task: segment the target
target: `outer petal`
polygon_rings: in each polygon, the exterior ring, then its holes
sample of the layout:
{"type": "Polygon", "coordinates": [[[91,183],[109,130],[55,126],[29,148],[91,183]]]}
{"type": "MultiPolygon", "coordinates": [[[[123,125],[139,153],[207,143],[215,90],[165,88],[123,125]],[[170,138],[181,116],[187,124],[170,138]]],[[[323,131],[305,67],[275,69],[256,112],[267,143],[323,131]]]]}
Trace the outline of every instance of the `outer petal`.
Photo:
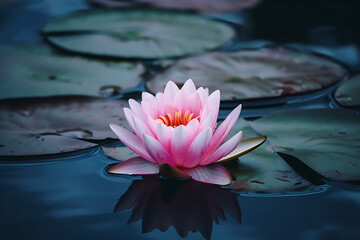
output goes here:
{"type": "Polygon", "coordinates": [[[133,112],[134,115],[138,117],[143,121],[145,122],[146,121],[146,117],[145,116],[142,108],[140,103],[136,101],[133,99],[129,99],[129,104],[130,108],[133,112]]]}
{"type": "Polygon", "coordinates": [[[242,136],[242,132],[241,131],[235,135],[223,144],[218,148],[217,148],[215,152],[206,159],[199,164],[201,165],[207,165],[213,163],[232,152],[238,145],[240,142],[242,136]]]}
{"type": "Polygon", "coordinates": [[[148,153],[156,162],[160,164],[167,163],[172,164],[170,165],[175,165],[175,162],[167,150],[154,138],[148,135],[144,134],[143,136],[144,144],[145,148],[148,153]]]}
{"type": "Polygon", "coordinates": [[[188,148],[193,141],[194,139],[198,134],[199,132],[199,129],[200,125],[198,120],[197,119],[193,119],[186,125],[188,140],[188,146],[187,144],[188,148]]]}
{"type": "Polygon", "coordinates": [[[155,174],[159,173],[159,165],[155,163],[147,161],[141,157],[136,157],[129,159],[118,164],[108,169],[108,172],[112,173],[121,174],[128,174],[135,175],[133,174],[140,175],[148,175],[155,174]]]}
{"type": "Polygon", "coordinates": [[[138,134],[138,136],[142,137],[143,134],[148,134],[146,135],[154,136],[152,132],[148,126],[142,121],[137,117],[135,116],[133,116],[133,120],[134,126],[138,134]]]}
{"type": "Polygon", "coordinates": [[[197,91],[199,95],[201,102],[202,107],[204,107],[206,105],[208,97],[208,91],[207,91],[202,87],[201,87],[197,89],[197,91]]]}
{"type": "Polygon", "coordinates": [[[135,153],[152,162],[156,162],[154,160],[148,153],[145,149],[142,142],[141,141],[138,137],[124,128],[120,126],[114,124],[110,124],[110,127],[117,136],[121,142],[135,152],[135,153]]]}
{"type": "Polygon", "coordinates": [[[195,91],[196,93],[196,88],[192,80],[190,79],[188,79],[182,87],[181,90],[184,91],[187,96],[188,96],[194,93],[195,91]]]}
{"type": "Polygon", "coordinates": [[[209,157],[218,147],[226,137],[229,133],[235,124],[239,116],[241,109],[241,104],[233,110],[226,118],[219,127],[218,127],[213,136],[207,152],[204,155],[202,159],[203,160],[209,157]]]}
{"type": "Polygon", "coordinates": [[[187,130],[185,126],[181,125],[181,126],[176,127],[171,137],[171,154],[175,161],[176,165],[177,166],[181,166],[186,156],[188,143],[187,142],[187,130]]]}
{"type": "Polygon", "coordinates": [[[202,155],[206,152],[212,137],[212,132],[210,128],[206,128],[201,132],[197,135],[189,147],[187,155],[182,165],[184,167],[189,168],[193,168],[193,167],[198,165],[201,159],[202,155]]]}
{"type": "Polygon", "coordinates": [[[206,118],[202,121],[201,122],[200,127],[200,131],[201,131],[206,128],[211,128],[213,130],[212,126],[213,124],[213,119],[214,119],[211,113],[209,113],[206,118]]]}
{"type": "Polygon", "coordinates": [[[170,100],[168,101],[172,101],[174,97],[179,90],[178,86],[172,81],[169,81],[166,86],[164,91],[164,95],[170,100]]]}
{"type": "Polygon", "coordinates": [[[166,149],[170,149],[170,147],[171,137],[174,130],[172,127],[168,127],[165,125],[159,122],[157,122],[156,125],[155,130],[156,128],[156,137],[160,144],[166,149]]]}
{"type": "Polygon", "coordinates": [[[212,126],[212,129],[215,129],[216,123],[218,116],[220,104],[220,92],[221,91],[217,90],[211,94],[208,98],[207,102],[207,106],[209,111],[213,116],[214,118],[212,126]]]}
{"type": "Polygon", "coordinates": [[[230,174],[227,170],[226,168],[221,165],[217,164],[218,165],[204,166],[199,166],[194,168],[186,169],[181,169],[184,173],[190,175],[194,180],[206,183],[222,185],[226,185],[231,183],[232,182],[232,178],[230,174]]]}

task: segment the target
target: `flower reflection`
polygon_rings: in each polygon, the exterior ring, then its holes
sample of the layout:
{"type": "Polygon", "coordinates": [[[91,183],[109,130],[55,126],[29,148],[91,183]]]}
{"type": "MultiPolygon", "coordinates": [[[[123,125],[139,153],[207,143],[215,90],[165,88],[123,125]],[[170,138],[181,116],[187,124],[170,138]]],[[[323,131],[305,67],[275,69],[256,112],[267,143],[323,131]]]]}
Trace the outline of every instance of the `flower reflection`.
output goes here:
{"type": "Polygon", "coordinates": [[[127,223],[132,223],[142,219],[142,233],[148,233],[156,229],[158,229],[163,232],[167,230],[170,226],[174,226],[178,234],[182,237],[186,237],[189,231],[195,232],[200,231],[204,238],[209,239],[212,233],[213,220],[219,225],[219,218],[226,220],[225,213],[226,212],[240,223],[241,221],[241,213],[236,194],[217,185],[206,184],[190,180],[166,180],[150,176],[142,180],[135,180],[129,188],[126,193],[121,196],[115,208],[114,212],[118,212],[132,208],[132,214],[127,223]]]}

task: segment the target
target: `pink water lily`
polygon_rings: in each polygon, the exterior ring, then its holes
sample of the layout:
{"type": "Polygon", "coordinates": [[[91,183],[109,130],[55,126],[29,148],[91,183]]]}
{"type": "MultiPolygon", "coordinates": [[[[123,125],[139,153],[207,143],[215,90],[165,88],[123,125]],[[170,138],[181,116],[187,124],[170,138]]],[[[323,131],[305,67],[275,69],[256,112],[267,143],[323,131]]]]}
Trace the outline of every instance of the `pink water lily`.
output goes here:
{"type": "Polygon", "coordinates": [[[114,124],[109,125],[120,140],[140,157],[132,158],[114,166],[109,171],[113,173],[126,174],[157,174],[163,165],[169,166],[175,176],[187,176],[201,182],[224,185],[231,183],[232,179],[226,168],[219,164],[214,164],[228,155],[238,146],[242,136],[241,130],[228,140],[223,142],[238,119],[241,109],[241,104],[231,112],[215,131],[220,103],[220,94],[218,90],[209,95],[208,89],[200,87],[197,90],[191,78],[185,82],[181,89],[172,81],[168,82],[163,93],[157,93],[155,97],[149,93],[143,92],[141,104],[132,99],[129,100],[130,108],[124,108],[124,113],[133,133],[122,127],[114,124]]]}

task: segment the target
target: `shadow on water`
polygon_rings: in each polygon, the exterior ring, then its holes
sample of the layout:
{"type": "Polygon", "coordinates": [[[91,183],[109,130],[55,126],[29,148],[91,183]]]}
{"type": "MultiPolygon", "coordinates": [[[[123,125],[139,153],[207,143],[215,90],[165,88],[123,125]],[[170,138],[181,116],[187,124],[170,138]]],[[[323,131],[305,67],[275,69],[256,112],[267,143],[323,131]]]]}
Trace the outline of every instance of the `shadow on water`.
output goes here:
{"type": "Polygon", "coordinates": [[[184,180],[180,181],[174,180],[166,180],[156,177],[148,177],[143,180],[135,180],[125,193],[121,196],[115,207],[114,212],[120,212],[125,210],[132,209],[132,213],[128,221],[128,224],[138,221],[142,219],[142,233],[148,233],[156,229],[158,229],[163,232],[168,230],[169,226],[174,226],[177,232],[182,238],[187,236],[190,231],[195,232],[199,231],[205,239],[210,239],[213,227],[213,222],[219,224],[219,219],[226,220],[225,212],[241,223],[241,212],[239,204],[237,200],[237,195],[229,190],[221,188],[220,186],[201,183],[190,180],[184,180]]]}

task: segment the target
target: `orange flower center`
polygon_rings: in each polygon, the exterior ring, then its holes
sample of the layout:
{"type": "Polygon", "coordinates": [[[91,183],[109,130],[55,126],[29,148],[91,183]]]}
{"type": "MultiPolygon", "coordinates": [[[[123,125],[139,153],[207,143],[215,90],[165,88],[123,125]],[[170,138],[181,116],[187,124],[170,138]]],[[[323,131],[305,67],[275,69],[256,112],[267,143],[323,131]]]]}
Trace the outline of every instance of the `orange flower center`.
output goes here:
{"type": "Polygon", "coordinates": [[[186,126],[192,119],[199,119],[199,116],[198,116],[194,118],[194,113],[188,114],[191,112],[188,110],[187,109],[183,115],[181,111],[176,111],[174,115],[167,113],[167,114],[156,119],[156,121],[160,122],[166,125],[167,126],[176,127],[182,125],[186,126]]]}

